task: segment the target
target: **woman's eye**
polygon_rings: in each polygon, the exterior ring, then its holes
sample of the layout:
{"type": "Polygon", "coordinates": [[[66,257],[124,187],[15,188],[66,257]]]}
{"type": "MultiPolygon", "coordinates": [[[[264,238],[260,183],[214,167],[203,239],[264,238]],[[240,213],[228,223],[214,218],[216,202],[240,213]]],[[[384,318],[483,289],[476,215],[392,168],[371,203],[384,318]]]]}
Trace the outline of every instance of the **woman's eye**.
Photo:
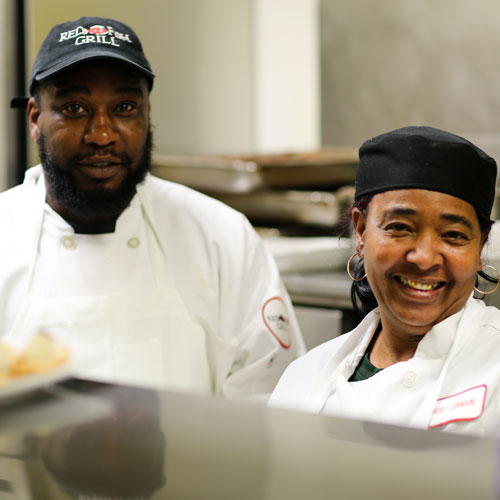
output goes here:
{"type": "Polygon", "coordinates": [[[411,228],[406,224],[402,223],[393,223],[388,225],[387,225],[385,229],[390,232],[396,232],[394,233],[405,232],[410,232],[411,228]]]}
{"type": "Polygon", "coordinates": [[[454,241],[458,242],[463,241],[468,241],[469,239],[467,235],[461,232],[457,231],[449,231],[444,234],[444,238],[454,241]]]}

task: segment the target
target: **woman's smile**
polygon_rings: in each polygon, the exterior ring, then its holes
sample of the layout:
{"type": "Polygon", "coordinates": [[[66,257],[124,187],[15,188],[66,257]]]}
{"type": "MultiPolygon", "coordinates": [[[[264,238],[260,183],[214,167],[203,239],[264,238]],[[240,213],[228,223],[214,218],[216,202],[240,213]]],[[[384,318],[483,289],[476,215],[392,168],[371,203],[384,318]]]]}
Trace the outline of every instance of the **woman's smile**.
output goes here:
{"type": "Polygon", "coordinates": [[[432,291],[444,286],[445,282],[441,281],[429,280],[419,280],[410,278],[403,276],[396,276],[396,278],[402,285],[411,289],[422,291],[432,291]]]}
{"type": "Polygon", "coordinates": [[[423,292],[429,292],[437,290],[445,286],[447,282],[443,281],[434,279],[419,279],[413,278],[406,276],[400,276],[396,275],[395,278],[401,285],[412,290],[417,290],[423,292]]]}

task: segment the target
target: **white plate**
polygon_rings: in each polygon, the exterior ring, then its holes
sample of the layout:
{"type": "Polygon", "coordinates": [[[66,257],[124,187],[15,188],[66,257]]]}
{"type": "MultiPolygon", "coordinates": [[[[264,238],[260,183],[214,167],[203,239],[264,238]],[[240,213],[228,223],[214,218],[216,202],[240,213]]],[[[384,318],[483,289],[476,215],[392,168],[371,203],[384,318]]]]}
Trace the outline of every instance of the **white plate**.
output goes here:
{"type": "Polygon", "coordinates": [[[0,385],[0,405],[8,404],[16,400],[21,399],[34,392],[71,377],[74,372],[74,370],[70,362],[49,371],[37,374],[29,374],[13,378],[3,385],[0,385]]]}

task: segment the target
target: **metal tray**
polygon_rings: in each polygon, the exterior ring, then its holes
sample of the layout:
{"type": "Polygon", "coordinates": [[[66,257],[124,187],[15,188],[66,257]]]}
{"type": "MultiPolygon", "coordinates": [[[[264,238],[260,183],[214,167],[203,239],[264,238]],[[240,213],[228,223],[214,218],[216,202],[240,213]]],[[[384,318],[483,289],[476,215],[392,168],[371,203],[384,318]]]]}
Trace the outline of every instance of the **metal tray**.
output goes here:
{"type": "Polygon", "coordinates": [[[276,188],[281,189],[333,188],[354,182],[358,159],[358,152],[355,148],[337,147],[313,152],[258,155],[156,155],[153,160],[153,173],[160,177],[189,186],[201,191],[213,193],[247,193],[262,189],[276,188]]]}
{"type": "Polygon", "coordinates": [[[339,203],[335,194],[330,192],[285,190],[275,191],[264,190],[253,193],[225,194],[218,194],[217,198],[226,204],[245,214],[253,223],[266,225],[273,224],[286,224],[309,225],[331,227],[339,223],[340,213],[339,203]]]}

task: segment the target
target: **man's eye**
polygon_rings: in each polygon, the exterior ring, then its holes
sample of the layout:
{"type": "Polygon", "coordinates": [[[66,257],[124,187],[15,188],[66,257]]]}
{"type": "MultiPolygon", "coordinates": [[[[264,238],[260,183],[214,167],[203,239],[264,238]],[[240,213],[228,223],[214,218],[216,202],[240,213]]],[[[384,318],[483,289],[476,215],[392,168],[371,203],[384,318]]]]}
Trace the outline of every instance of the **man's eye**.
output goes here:
{"type": "Polygon", "coordinates": [[[67,105],[63,108],[65,112],[72,114],[82,114],[86,112],[85,108],[81,105],[77,103],[72,103],[67,105]]]}
{"type": "Polygon", "coordinates": [[[116,108],[118,112],[129,112],[135,109],[135,105],[134,107],[132,104],[124,102],[125,103],[120,103],[116,108]]]}

